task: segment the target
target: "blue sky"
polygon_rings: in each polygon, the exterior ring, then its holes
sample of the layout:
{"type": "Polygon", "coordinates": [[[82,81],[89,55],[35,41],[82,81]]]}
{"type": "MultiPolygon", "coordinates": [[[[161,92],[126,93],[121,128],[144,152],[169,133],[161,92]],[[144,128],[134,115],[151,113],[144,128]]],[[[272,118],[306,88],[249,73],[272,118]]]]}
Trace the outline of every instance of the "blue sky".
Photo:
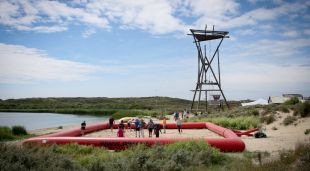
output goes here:
{"type": "MultiPolygon", "coordinates": [[[[220,50],[222,87],[227,98],[231,100],[266,98],[271,95],[276,96],[286,93],[300,93],[306,96],[310,95],[310,1],[258,0],[239,1],[233,0],[101,0],[93,1],[89,0],[61,1],[38,1],[22,0],[18,1],[0,0],[0,99],[38,97],[128,97],[165,96],[191,99],[194,94],[188,90],[194,89],[197,79],[197,53],[191,37],[187,35],[190,28],[203,29],[207,23],[210,29],[214,24],[216,30],[229,31],[230,38],[224,40],[220,50]]],[[[208,56],[215,47],[217,42],[206,43],[208,56]]]]}

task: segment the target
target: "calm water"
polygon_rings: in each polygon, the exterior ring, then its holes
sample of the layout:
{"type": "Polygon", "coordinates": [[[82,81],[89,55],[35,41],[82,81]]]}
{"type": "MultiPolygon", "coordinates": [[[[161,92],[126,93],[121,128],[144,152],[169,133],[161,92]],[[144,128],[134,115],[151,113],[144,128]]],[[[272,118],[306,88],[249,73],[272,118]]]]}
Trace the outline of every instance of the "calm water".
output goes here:
{"type": "Polygon", "coordinates": [[[27,113],[17,112],[19,113],[11,112],[0,112],[0,126],[6,126],[10,127],[15,125],[19,125],[23,126],[28,130],[33,130],[37,129],[54,127],[72,125],[76,125],[80,126],[81,122],[86,121],[86,123],[102,122],[107,121],[109,117],[107,116],[103,116],[97,117],[99,116],[80,115],[66,114],[44,113],[27,113]]]}

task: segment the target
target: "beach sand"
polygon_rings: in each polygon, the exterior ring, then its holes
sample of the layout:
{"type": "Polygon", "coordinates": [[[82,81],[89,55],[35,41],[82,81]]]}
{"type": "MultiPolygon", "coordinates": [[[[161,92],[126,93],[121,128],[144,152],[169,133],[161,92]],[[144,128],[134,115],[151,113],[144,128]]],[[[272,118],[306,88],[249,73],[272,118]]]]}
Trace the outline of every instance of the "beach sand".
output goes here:
{"type": "Polygon", "coordinates": [[[283,120],[288,116],[292,116],[294,112],[287,113],[277,112],[276,117],[276,121],[268,125],[263,126],[263,130],[266,134],[268,138],[259,138],[257,139],[252,137],[242,136],[242,140],[245,142],[247,151],[255,152],[257,151],[273,153],[274,152],[278,152],[282,150],[293,150],[298,143],[310,143],[310,135],[305,135],[304,132],[306,129],[310,129],[310,117],[304,118],[299,118],[296,123],[296,125],[293,124],[286,126],[283,124],[283,120]],[[274,130],[275,127],[278,130],[274,130]]]}
{"type": "MultiPolygon", "coordinates": [[[[206,129],[183,129],[183,132],[179,134],[177,129],[166,129],[166,133],[164,133],[164,130],[161,130],[162,132],[163,133],[158,136],[161,138],[179,138],[183,137],[200,138],[210,137],[211,138],[224,138],[206,129]]],[[[92,133],[85,135],[87,137],[108,137],[113,138],[117,137],[117,129],[114,129],[112,133],[111,130],[104,130],[92,133]]],[[[133,130],[130,131],[128,128],[126,131],[125,129],[125,137],[135,137],[136,132],[133,130]]],[[[144,133],[145,137],[149,137],[149,133],[147,129],[144,129],[144,133]]],[[[154,138],[155,136],[153,133],[152,137],[154,138]]]]}

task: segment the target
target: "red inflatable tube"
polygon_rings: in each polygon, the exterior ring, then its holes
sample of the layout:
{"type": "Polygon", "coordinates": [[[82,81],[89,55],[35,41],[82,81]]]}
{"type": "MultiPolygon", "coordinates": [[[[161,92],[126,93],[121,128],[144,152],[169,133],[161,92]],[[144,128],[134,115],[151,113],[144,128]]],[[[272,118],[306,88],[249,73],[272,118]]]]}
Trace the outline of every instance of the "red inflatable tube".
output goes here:
{"type": "MultiPolygon", "coordinates": [[[[199,141],[203,140],[213,147],[217,148],[223,152],[242,152],[245,148],[245,144],[234,132],[230,130],[211,123],[197,122],[192,123],[184,123],[182,126],[183,129],[202,129],[206,128],[213,132],[214,132],[226,138],[161,138],[103,138],[81,137],[77,137],[81,135],[80,128],[70,130],[37,137],[24,140],[22,144],[57,144],[76,143],[84,145],[102,146],[108,149],[113,150],[120,150],[125,149],[129,146],[133,144],[144,143],[149,146],[156,144],[167,144],[176,142],[181,141],[185,141],[192,140],[199,141]]],[[[87,133],[109,128],[108,123],[104,123],[102,124],[93,124],[86,127],[85,133],[87,133]]],[[[177,128],[175,123],[168,123],[166,127],[168,129],[175,129],[177,128]]],[[[117,125],[113,125],[113,128],[117,128],[117,125]]]]}

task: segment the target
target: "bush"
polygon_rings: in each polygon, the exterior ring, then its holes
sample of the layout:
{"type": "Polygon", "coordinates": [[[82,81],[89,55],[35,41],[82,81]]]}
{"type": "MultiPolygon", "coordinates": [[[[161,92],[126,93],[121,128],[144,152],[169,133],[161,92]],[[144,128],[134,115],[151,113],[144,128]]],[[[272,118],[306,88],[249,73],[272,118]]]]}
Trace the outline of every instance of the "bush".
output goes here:
{"type": "Polygon", "coordinates": [[[288,116],[283,120],[283,124],[286,126],[291,124],[295,122],[297,119],[295,116],[288,116]]]}
{"type": "Polygon", "coordinates": [[[299,97],[293,97],[291,98],[284,103],[284,104],[289,105],[294,105],[300,102],[301,101],[297,98],[299,97]]]}
{"type": "Polygon", "coordinates": [[[273,114],[269,114],[271,115],[263,116],[260,118],[261,123],[265,123],[268,124],[273,123],[276,119],[275,120],[275,115],[273,114]]]}
{"type": "Polygon", "coordinates": [[[256,110],[252,110],[251,113],[253,116],[258,116],[259,115],[259,111],[255,109],[256,110]]]}
{"type": "Polygon", "coordinates": [[[310,116],[310,102],[308,101],[307,101],[303,103],[296,104],[295,108],[294,113],[296,112],[296,114],[300,114],[301,117],[305,117],[310,116]]]}
{"type": "Polygon", "coordinates": [[[0,160],[0,166],[1,170],[5,171],[20,170],[84,170],[80,165],[73,161],[67,156],[60,154],[56,154],[48,148],[29,146],[25,147],[23,146],[7,145],[3,143],[0,143],[0,153],[1,151],[0,160]]]}
{"type": "Polygon", "coordinates": [[[142,116],[143,114],[143,112],[136,110],[121,110],[119,111],[118,111],[112,115],[115,119],[119,119],[125,117],[133,117],[142,116]]]}
{"type": "Polygon", "coordinates": [[[12,135],[12,130],[8,127],[0,127],[0,141],[9,140],[11,140],[15,138],[13,134],[12,135]]]}
{"type": "Polygon", "coordinates": [[[210,117],[212,118],[206,117],[201,117],[189,118],[188,121],[191,122],[191,121],[196,122],[211,122],[215,124],[219,125],[226,128],[242,130],[254,128],[257,128],[259,124],[259,120],[258,117],[252,116],[240,116],[238,117],[231,118],[227,117],[210,117]]]}
{"type": "Polygon", "coordinates": [[[310,133],[310,129],[306,129],[304,132],[305,135],[308,135],[310,133]]]}
{"type": "Polygon", "coordinates": [[[288,107],[282,105],[279,107],[279,111],[286,113],[289,113],[289,111],[288,107]]]}
{"type": "Polygon", "coordinates": [[[12,129],[12,133],[15,135],[27,135],[28,134],[26,130],[23,126],[13,126],[12,129]]]}
{"type": "Polygon", "coordinates": [[[130,171],[133,170],[148,170],[152,171],[171,170],[189,170],[189,168],[195,168],[198,166],[202,166],[209,167],[209,166],[222,164],[226,159],[224,155],[217,150],[209,146],[206,142],[202,141],[197,142],[195,141],[189,141],[185,142],[179,142],[167,145],[156,145],[150,148],[143,144],[135,145],[126,150],[118,152],[112,153],[96,147],[91,147],[74,144],[57,147],[54,151],[61,154],[68,154],[80,162],[82,166],[89,170],[117,170],[121,171],[126,170],[130,171]]]}

